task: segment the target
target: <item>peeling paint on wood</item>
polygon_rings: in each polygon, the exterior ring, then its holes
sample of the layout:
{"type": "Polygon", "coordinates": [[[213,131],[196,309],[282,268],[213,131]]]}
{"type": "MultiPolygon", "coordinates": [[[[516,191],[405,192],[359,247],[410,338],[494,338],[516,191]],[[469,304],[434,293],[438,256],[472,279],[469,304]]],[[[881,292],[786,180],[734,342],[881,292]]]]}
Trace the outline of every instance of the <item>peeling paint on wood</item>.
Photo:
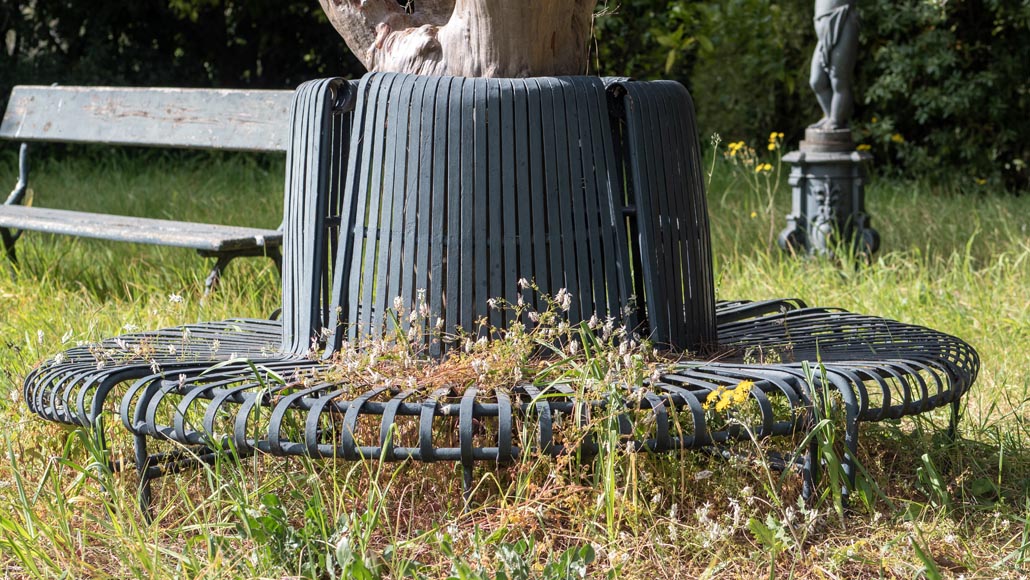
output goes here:
{"type": "Polygon", "coordinates": [[[12,92],[6,113],[0,126],[0,137],[25,141],[52,141],[250,151],[285,152],[287,147],[290,104],[293,91],[153,88],[79,87],[17,86],[12,92]]]}

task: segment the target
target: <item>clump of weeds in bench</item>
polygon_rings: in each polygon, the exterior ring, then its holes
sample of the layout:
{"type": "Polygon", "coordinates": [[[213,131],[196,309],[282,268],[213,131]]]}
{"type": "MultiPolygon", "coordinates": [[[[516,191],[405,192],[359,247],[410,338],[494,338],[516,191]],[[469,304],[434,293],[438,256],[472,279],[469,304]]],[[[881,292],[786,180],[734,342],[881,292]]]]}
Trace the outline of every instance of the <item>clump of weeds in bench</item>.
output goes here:
{"type": "MultiPolygon", "coordinates": [[[[691,451],[655,457],[618,448],[586,465],[567,458],[529,458],[496,472],[478,468],[472,508],[462,502],[460,468],[448,463],[433,464],[286,460],[256,456],[170,476],[157,487],[155,522],[147,525],[136,509],[136,475],[103,471],[95,434],[65,429],[28,416],[18,386],[33,364],[71,345],[125,332],[126,324],[146,329],[237,316],[265,317],[276,307],[278,278],[270,265],[245,260],[217,293],[201,303],[203,260],[187,252],[33,236],[20,241],[25,265],[17,283],[0,276],[0,453],[0,564],[6,577],[23,577],[363,577],[543,578],[615,575],[627,578],[703,577],[890,578],[1020,577],[1030,567],[1030,430],[1030,313],[1024,295],[1030,284],[1030,197],[875,177],[868,187],[868,206],[885,245],[868,266],[854,267],[821,259],[795,260],[770,247],[764,219],[781,220],[788,210],[783,182],[771,209],[734,176],[734,167],[720,155],[715,160],[709,195],[718,297],[762,299],[786,295],[931,326],[967,339],[982,354],[983,370],[966,403],[957,441],[946,438],[947,414],[863,426],[859,459],[866,472],[842,521],[825,474],[812,504],[799,503],[801,477],[776,470],[770,447],[789,459],[806,441],[741,441],[725,459],[691,451]]],[[[207,201],[186,195],[200,186],[217,197],[227,223],[278,223],[278,202],[259,207],[234,195],[237,182],[281,200],[281,168],[223,155],[217,159],[148,157],[145,162],[123,154],[110,159],[56,164],[38,170],[40,191],[87,191],[68,205],[116,205],[129,187],[146,187],[149,199],[173,196],[199,220],[211,210],[207,201]]],[[[124,430],[106,424],[107,441],[118,460],[132,444],[124,430]]],[[[822,445],[841,456],[831,399],[822,445]]],[[[0,183],[14,183],[14,159],[0,156],[0,183]]],[[[512,377],[500,362],[489,369],[500,385],[512,377]]],[[[747,408],[729,406],[720,416],[727,421],[747,408]]],[[[585,369],[581,340],[576,363],[585,369]]]]}

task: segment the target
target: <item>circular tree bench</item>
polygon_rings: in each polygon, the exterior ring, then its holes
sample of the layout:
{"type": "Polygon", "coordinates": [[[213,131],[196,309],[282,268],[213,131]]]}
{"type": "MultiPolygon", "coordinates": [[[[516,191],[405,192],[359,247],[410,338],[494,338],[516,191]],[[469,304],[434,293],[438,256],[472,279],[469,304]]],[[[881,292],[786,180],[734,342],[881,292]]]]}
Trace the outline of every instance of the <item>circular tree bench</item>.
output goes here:
{"type": "MultiPolygon", "coordinates": [[[[657,452],[710,447],[733,439],[793,434],[811,428],[813,412],[828,401],[842,407],[845,423],[844,472],[853,479],[859,422],[899,418],[951,404],[952,429],[979,364],[976,352],[961,340],[923,327],[786,300],[715,303],[706,201],[693,106],[687,91],[675,82],[593,78],[481,79],[369,73],[358,84],[332,79],[304,83],[295,96],[285,192],[282,321],[235,320],[139,333],[69,350],[40,365],[25,380],[26,401],[34,412],[52,421],[95,427],[112,393],[118,392],[121,423],[134,434],[143,503],[149,503],[150,480],[227,452],[335,458],[461,462],[468,490],[475,462],[510,462],[528,453],[596,455],[600,415],[630,450],[657,452]],[[364,338],[399,331],[422,339],[429,357],[442,357],[455,345],[442,338],[464,330],[482,336],[481,318],[497,329],[533,322],[509,309],[491,308],[495,298],[544,310],[543,295],[569,294],[568,323],[609,317],[672,351],[691,351],[693,361],[665,365],[650,379],[587,396],[574,384],[521,382],[500,390],[469,384],[428,388],[387,381],[370,389],[333,381],[333,353],[364,338]],[[736,421],[717,420],[706,404],[711,394],[746,388],[736,421]],[[391,310],[396,299],[407,306],[423,301],[435,324],[411,324],[391,310]],[[149,439],[179,443],[171,453],[149,453],[149,439]],[[586,433],[574,440],[562,435],[567,427],[586,433]],[[527,291],[520,280],[532,280],[537,292],[527,291]]],[[[806,461],[807,490],[819,464],[806,461]]]]}

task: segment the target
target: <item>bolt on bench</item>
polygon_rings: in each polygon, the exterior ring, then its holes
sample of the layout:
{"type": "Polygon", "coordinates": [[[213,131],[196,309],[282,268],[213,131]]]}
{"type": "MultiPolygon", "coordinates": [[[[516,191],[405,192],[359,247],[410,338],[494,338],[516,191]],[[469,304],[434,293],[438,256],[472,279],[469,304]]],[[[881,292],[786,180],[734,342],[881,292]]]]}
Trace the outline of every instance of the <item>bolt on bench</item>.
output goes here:
{"type": "MultiPolygon", "coordinates": [[[[619,439],[631,450],[653,452],[709,447],[749,436],[789,435],[811,428],[813,410],[831,397],[845,415],[845,473],[853,479],[859,423],[906,416],[950,405],[952,425],[958,420],[959,402],[978,374],[978,354],[961,340],[929,329],[835,309],[810,308],[798,300],[716,302],[699,148],[692,101],[679,83],[592,78],[474,79],[385,74],[367,74],[358,85],[333,79],[302,84],[294,99],[286,183],[282,322],[230,321],[137,334],[71,350],[40,365],[24,382],[30,409],[51,421],[95,426],[116,387],[122,424],[134,434],[142,503],[149,503],[151,479],[207,461],[229,448],[241,455],[260,453],[354,460],[460,461],[468,491],[476,462],[504,463],[529,453],[594,455],[600,452],[595,431],[573,442],[559,436],[561,428],[589,426],[591,416],[615,412],[619,439]],[[664,366],[656,379],[616,386],[612,395],[583,398],[574,385],[521,382],[495,392],[469,384],[430,388],[385,382],[370,389],[331,381],[332,354],[362,336],[376,336],[409,322],[389,316],[393,298],[412,305],[422,295],[445,334],[485,317],[498,328],[516,321],[511,313],[489,307],[494,296],[539,306],[517,281],[532,278],[542,293],[570,293],[569,323],[609,316],[671,347],[701,354],[696,361],[664,366]],[[712,420],[707,397],[747,383],[748,428],[712,420]],[[175,442],[171,453],[148,452],[150,440],[175,442]],[[775,361],[753,360],[753,349],[778,353],[775,361]],[[97,362],[122,357],[98,370],[97,362]]],[[[804,469],[808,492],[820,465],[810,448],[804,469]]],[[[450,346],[427,335],[430,355],[443,355],[450,346]]]]}
{"type": "Polygon", "coordinates": [[[274,230],[156,219],[23,206],[29,178],[28,142],[58,142],[258,152],[286,152],[289,128],[287,120],[292,91],[138,88],[17,86],[13,89],[0,129],[0,138],[21,141],[18,184],[0,208],[0,240],[12,265],[16,263],[15,243],[24,230],[119,241],[190,248],[217,260],[205,282],[208,292],[233,258],[266,255],[280,268],[281,231],[274,230]]]}

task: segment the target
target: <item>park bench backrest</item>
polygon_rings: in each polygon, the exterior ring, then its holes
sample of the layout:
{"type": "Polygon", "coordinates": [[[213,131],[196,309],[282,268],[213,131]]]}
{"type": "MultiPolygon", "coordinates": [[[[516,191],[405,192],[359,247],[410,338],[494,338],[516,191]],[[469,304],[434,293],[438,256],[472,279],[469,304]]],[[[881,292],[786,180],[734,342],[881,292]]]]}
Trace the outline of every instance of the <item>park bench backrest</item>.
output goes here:
{"type": "Polygon", "coordinates": [[[25,141],[101,143],[105,144],[269,152],[282,152],[287,150],[290,128],[287,122],[293,91],[287,91],[154,88],[17,86],[13,89],[0,128],[0,138],[25,141]]]}
{"type": "Polygon", "coordinates": [[[488,306],[492,297],[543,309],[539,293],[519,288],[520,278],[535,283],[540,292],[554,296],[563,288],[573,297],[568,315],[571,322],[610,316],[634,329],[646,313],[645,332],[660,343],[693,349],[715,341],[714,302],[707,223],[692,106],[685,90],[677,84],[666,85],[594,78],[480,79],[389,74],[366,74],[359,88],[342,204],[344,208],[329,319],[328,353],[361,336],[378,336],[398,325],[408,332],[408,315],[391,314],[397,296],[405,309],[418,311],[422,291],[429,318],[420,318],[416,332],[436,355],[447,347],[437,339],[461,329],[479,336],[483,317],[496,329],[514,323],[514,312],[488,306]]]}
{"type": "Polygon", "coordinates": [[[308,353],[328,326],[331,278],[330,269],[335,257],[339,227],[340,197],[343,163],[347,159],[356,81],[350,82],[339,79],[323,79],[304,83],[296,90],[289,116],[290,136],[285,177],[282,293],[283,351],[296,354],[308,353]]]}
{"type": "Polygon", "coordinates": [[[620,183],[625,184],[638,296],[642,296],[648,333],[655,342],[692,350],[713,346],[717,343],[714,284],[709,222],[697,125],[693,101],[685,87],[674,81],[637,82],[624,79],[606,79],[613,121],[615,149],[619,158],[620,183]]]}

